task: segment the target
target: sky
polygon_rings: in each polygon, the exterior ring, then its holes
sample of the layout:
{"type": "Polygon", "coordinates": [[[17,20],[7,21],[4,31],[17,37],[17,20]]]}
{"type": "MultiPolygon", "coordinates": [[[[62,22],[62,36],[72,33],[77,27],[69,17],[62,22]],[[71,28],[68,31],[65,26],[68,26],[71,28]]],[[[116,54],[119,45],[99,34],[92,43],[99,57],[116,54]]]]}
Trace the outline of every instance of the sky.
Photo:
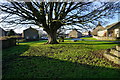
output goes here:
{"type": "MultiPolygon", "coordinates": [[[[103,25],[102,23],[101,23],[103,27],[107,27],[106,26],[117,22],[120,21],[119,15],[116,15],[114,19],[110,19],[109,22],[109,23],[103,25]]],[[[29,27],[25,28],[27,27],[23,27],[21,28],[20,28],[13,30],[17,33],[22,33],[23,31],[24,30],[28,28],[29,27]]],[[[39,26],[32,26],[31,27],[39,29],[38,28],[40,29],[38,30],[42,30],[44,29],[37,27],[39,26]]],[[[72,30],[67,30],[66,33],[68,33],[72,30]]],[[[0,23],[0,27],[2,27],[4,29],[2,25],[2,23],[0,23]]],[[[79,29],[79,27],[75,26],[75,27],[79,29]]],[[[0,15],[0,17],[1,17],[1,16],[0,15]]],[[[84,31],[83,30],[83,32],[84,32],[84,31]]]]}
{"type": "MultiPolygon", "coordinates": [[[[114,19],[109,19],[109,23],[105,24],[103,24],[101,23],[103,27],[107,27],[106,26],[117,22],[120,21],[120,16],[119,18],[120,15],[116,14],[114,19]]],[[[24,27],[22,28],[15,29],[15,32],[20,33],[24,32],[22,31],[28,28],[24,27]]],[[[39,26],[32,26],[33,28],[37,28],[38,29],[38,27],[39,26]]],[[[1,22],[1,17],[5,15],[2,15],[4,14],[0,15],[0,20],[1,22]]],[[[2,27],[4,29],[2,25],[2,23],[0,23],[0,27],[2,27]]],[[[69,30],[65,33],[69,33],[71,31],[69,30]]],[[[44,30],[41,28],[39,28],[40,30],[44,30]]],[[[76,26],[74,26],[77,28],[80,28],[76,26]]],[[[4,0],[0,0],[2,2],[4,0]]]]}
{"type": "MultiPolygon", "coordinates": [[[[102,23],[100,24],[104,27],[105,27],[109,25],[117,22],[120,21],[119,15],[116,15],[114,19],[110,19],[108,23],[103,25],[102,23]]],[[[28,28],[27,26],[27,28],[23,27],[24,28],[16,29],[15,28],[15,32],[20,33],[24,32],[22,31],[28,28]]],[[[37,27],[39,26],[30,26],[39,30],[43,30],[44,29],[37,27]]],[[[66,33],[68,33],[72,30],[67,30],[66,33]]],[[[79,27],[76,26],[74,27],[79,29],[79,27]]],[[[0,25],[1,28],[3,26],[1,25],[0,25]]],[[[83,30],[83,32],[84,32],[84,31],[83,30]]],[[[44,31],[44,33],[45,33],[45,32],[44,31]]]]}

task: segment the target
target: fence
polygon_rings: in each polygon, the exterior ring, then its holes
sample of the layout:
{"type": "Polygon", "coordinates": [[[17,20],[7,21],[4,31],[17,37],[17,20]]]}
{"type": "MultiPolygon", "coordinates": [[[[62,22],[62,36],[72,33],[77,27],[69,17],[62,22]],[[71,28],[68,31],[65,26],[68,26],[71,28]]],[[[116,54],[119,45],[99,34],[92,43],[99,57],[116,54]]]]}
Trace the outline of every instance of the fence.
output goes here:
{"type": "Polygon", "coordinates": [[[1,40],[2,42],[2,49],[3,49],[17,45],[16,44],[16,39],[14,38],[8,38],[10,39],[1,40]]]}

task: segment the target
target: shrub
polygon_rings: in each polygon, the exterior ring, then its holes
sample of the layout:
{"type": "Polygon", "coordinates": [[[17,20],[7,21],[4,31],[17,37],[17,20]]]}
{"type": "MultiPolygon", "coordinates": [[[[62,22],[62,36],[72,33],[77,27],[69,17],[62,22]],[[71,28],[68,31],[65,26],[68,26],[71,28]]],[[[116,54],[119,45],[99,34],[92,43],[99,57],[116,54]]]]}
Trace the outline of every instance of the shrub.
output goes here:
{"type": "Polygon", "coordinates": [[[60,35],[59,42],[64,42],[64,38],[65,37],[61,36],[60,35]]]}
{"type": "Polygon", "coordinates": [[[7,34],[7,36],[14,36],[15,34],[15,32],[11,29],[7,34]]]}

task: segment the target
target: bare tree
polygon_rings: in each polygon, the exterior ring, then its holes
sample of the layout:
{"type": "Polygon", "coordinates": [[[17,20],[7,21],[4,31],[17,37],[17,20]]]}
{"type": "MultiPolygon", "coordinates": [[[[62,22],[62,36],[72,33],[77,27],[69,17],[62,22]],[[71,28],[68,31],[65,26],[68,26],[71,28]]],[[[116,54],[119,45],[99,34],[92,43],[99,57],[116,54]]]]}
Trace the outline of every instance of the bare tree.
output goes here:
{"type": "Polygon", "coordinates": [[[58,29],[65,25],[76,25],[82,28],[84,28],[84,26],[81,26],[88,23],[94,23],[98,21],[100,21],[100,19],[108,17],[112,17],[113,16],[113,12],[117,11],[119,7],[119,2],[41,2],[33,0],[29,0],[32,2],[12,2],[4,3],[0,4],[0,10],[4,12],[9,13],[9,15],[3,18],[5,19],[1,22],[6,22],[12,24],[32,24],[37,25],[40,27],[44,28],[44,31],[46,31],[48,35],[48,44],[56,44],[58,43],[56,39],[57,38],[56,35],[58,29]]]}

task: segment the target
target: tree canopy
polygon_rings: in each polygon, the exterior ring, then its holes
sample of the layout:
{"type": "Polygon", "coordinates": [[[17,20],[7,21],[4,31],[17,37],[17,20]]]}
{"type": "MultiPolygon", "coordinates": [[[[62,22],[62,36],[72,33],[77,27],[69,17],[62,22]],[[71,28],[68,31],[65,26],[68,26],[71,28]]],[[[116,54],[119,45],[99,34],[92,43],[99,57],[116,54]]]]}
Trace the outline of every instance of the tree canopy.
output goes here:
{"type": "Polygon", "coordinates": [[[104,21],[101,19],[106,18],[111,18],[113,17],[113,13],[117,12],[120,7],[119,5],[119,1],[117,2],[42,2],[30,0],[30,2],[12,2],[4,3],[0,4],[0,10],[4,12],[8,13],[8,15],[3,17],[3,18],[2,22],[6,22],[12,24],[32,24],[37,25],[40,27],[41,27],[47,32],[48,36],[48,43],[53,44],[54,44],[58,43],[56,39],[57,38],[56,35],[58,29],[65,25],[75,25],[80,27],[84,29],[85,28],[83,25],[88,23],[92,23],[93,24],[96,22],[101,21],[99,20],[104,21]]]}

